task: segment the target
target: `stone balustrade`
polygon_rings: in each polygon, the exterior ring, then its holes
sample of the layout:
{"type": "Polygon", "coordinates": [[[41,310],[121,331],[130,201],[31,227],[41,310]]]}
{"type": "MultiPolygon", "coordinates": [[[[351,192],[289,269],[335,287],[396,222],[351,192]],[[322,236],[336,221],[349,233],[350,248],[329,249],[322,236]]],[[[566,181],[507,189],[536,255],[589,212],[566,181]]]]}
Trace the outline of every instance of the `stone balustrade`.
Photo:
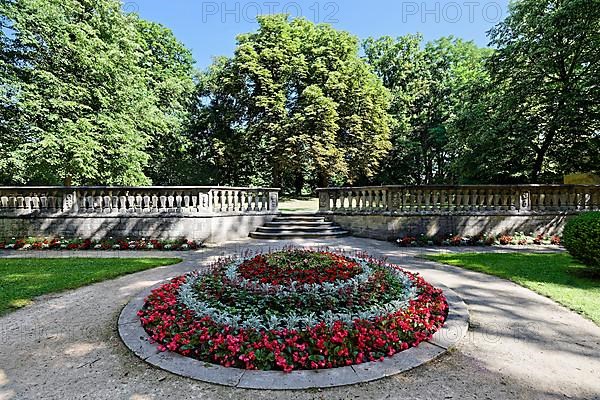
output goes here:
{"type": "Polygon", "coordinates": [[[587,211],[600,209],[600,185],[463,185],[461,186],[393,186],[328,188],[318,189],[319,197],[319,208],[321,213],[348,213],[387,214],[394,215],[398,214],[465,213],[534,213],[570,211],[587,211]]]}
{"type": "Polygon", "coordinates": [[[569,218],[583,211],[600,210],[600,185],[464,185],[460,186],[393,186],[330,188],[318,189],[320,213],[349,231],[354,235],[387,240],[395,240],[400,237],[421,235],[436,236],[455,235],[468,236],[484,234],[510,234],[517,232],[544,234],[560,234],[569,218]]]}
{"type": "Polygon", "coordinates": [[[101,214],[123,213],[128,214],[167,213],[204,214],[269,213],[277,212],[279,189],[267,188],[198,187],[0,187],[0,211],[4,214],[10,213],[25,214],[36,212],[40,213],[101,214]]]}
{"type": "Polygon", "coordinates": [[[258,227],[271,220],[278,214],[278,189],[268,188],[195,187],[0,187],[0,240],[4,239],[28,237],[76,237],[98,239],[109,237],[154,238],[168,239],[183,238],[212,242],[219,242],[244,238],[258,227]]]}

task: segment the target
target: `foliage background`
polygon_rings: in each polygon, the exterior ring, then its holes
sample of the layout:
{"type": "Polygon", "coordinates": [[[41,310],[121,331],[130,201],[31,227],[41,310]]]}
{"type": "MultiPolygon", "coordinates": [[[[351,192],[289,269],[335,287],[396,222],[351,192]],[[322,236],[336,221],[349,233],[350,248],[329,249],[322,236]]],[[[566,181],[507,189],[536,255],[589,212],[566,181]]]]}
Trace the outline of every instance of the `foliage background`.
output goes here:
{"type": "Polygon", "coordinates": [[[561,182],[564,174],[575,172],[599,172],[600,153],[600,1],[577,0],[519,0],[511,3],[507,18],[489,31],[490,48],[482,48],[460,38],[446,37],[425,43],[419,34],[361,40],[349,33],[284,15],[260,16],[258,31],[239,35],[234,56],[217,58],[206,71],[196,71],[191,54],[167,28],[123,11],[118,0],[0,0],[0,184],[111,184],[120,185],[171,184],[274,185],[294,193],[311,192],[316,186],[373,184],[498,183],[561,182]]]}

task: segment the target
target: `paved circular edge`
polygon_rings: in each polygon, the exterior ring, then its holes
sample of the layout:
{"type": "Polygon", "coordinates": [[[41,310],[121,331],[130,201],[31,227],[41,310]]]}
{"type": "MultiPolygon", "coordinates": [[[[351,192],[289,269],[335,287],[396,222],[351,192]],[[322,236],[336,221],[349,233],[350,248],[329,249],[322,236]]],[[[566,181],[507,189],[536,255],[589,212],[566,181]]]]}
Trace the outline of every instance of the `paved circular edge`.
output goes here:
{"type": "Polygon", "coordinates": [[[245,389],[293,390],[336,387],[368,382],[377,380],[404,372],[429,362],[456,346],[467,334],[470,316],[466,305],[456,292],[441,284],[433,285],[442,289],[449,305],[449,314],[443,327],[433,335],[432,339],[414,347],[377,362],[369,362],[351,366],[317,370],[300,370],[287,373],[276,371],[255,371],[226,367],[201,361],[171,352],[158,352],[156,345],[150,343],[148,335],[142,326],[136,312],[143,307],[146,298],[152,290],[168,282],[167,280],[139,292],[121,311],[118,322],[119,335],[126,346],[142,360],[154,366],[175,374],[204,382],[245,389]]]}

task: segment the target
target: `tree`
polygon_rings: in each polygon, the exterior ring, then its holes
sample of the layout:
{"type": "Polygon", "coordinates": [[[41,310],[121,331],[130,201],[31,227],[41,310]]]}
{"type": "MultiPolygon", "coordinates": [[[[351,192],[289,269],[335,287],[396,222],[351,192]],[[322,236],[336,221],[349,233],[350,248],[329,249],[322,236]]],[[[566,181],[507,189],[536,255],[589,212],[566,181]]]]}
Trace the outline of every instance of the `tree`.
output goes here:
{"type": "Polygon", "coordinates": [[[194,88],[192,55],[162,26],[141,20],[136,14],[124,14],[118,0],[68,0],[60,2],[49,0],[3,0],[0,4],[2,18],[1,93],[3,102],[0,130],[0,152],[6,154],[0,166],[11,171],[1,178],[5,182],[57,184],[148,184],[152,179],[171,183],[176,173],[169,173],[185,152],[184,132],[188,120],[194,88]]]}
{"type": "Polygon", "coordinates": [[[393,147],[379,175],[380,181],[388,183],[422,184],[445,183],[454,179],[450,166],[455,154],[450,145],[456,111],[462,106],[465,90],[469,85],[485,78],[485,73],[483,61],[489,51],[477,47],[474,43],[451,37],[443,38],[422,45],[422,37],[418,35],[407,35],[399,38],[384,37],[377,39],[369,38],[363,44],[367,59],[392,94],[393,99],[389,112],[394,118],[395,122],[392,132],[393,147]]]}
{"type": "Polygon", "coordinates": [[[153,182],[163,184],[197,184],[199,178],[195,170],[194,160],[190,158],[193,145],[190,135],[192,106],[196,88],[194,62],[191,52],[178,40],[170,30],[159,24],[136,18],[135,21],[142,51],[139,63],[145,76],[144,80],[149,90],[154,94],[156,101],[156,108],[160,115],[147,130],[150,134],[150,141],[146,150],[152,161],[143,171],[153,182]]]}
{"type": "Polygon", "coordinates": [[[489,63],[491,80],[481,101],[488,106],[476,105],[476,109],[489,109],[489,117],[483,121],[478,118],[466,125],[473,135],[463,141],[467,149],[465,156],[483,165],[483,158],[490,156],[492,168],[484,173],[494,179],[528,182],[560,181],[562,174],[579,171],[597,171],[600,165],[600,89],[598,82],[600,75],[600,2],[581,0],[523,0],[511,4],[509,16],[490,32],[491,42],[497,49],[489,63]]]}
{"type": "MultiPolygon", "coordinates": [[[[251,180],[267,182],[275,186],[294,187],[298,193],[307,181],[311,186],[326,185],[331,182],[355,182],[373,175],[389,147],[389,119],[386,112],[388,100],[387,93],[377,78],[359,57],[357,39],[345,32],[337,31],[327,25],[316,25],[304,19],[291,20],[284,15],[258,17],[259,27],[257,32],[240,35],[234,58],[218,60],[205,77],[203,96],[199,100],[198,113],[208,128],[204,132],[204,137],[213,144],[217,143],[223,148],[250,148],[252,160],[245,160],[244,164],[255,166],[251,180]]],[[[227,155],[234,165],[240,165],[234,158],[238,153],[234,151],[227,155]]]]}
{"type": "Polygon", "coordinates": [[[244,97],[251,95],[245,91],[245,83],[239,80],[239,75],[233,69],[233,61],[226,57],[218,57],[208,69],[200,74],[196,94],[196,107],[192,115],[192,139],[193,146],[189,151],[195,158],[197,171],[210,184],[241,186],[250,185],[264,186],[266,182],[262,179],[265,174],[265,166],[263,161],[256,158],[257,149],[248,135],[245,119],[247,113],[246,108],[249,101],[244,97]]]}

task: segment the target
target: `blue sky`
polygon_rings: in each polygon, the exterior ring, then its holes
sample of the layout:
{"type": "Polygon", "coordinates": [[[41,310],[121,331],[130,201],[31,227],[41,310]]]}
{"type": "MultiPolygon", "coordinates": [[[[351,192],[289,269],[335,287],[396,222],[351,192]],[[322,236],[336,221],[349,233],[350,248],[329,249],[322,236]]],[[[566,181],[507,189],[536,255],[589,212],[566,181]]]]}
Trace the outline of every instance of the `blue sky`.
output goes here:
{"type": "Polygon", "coordinates": [[[256,30],[255,15],[286,12],[294,16],[303,16],[315,22],[329,23],[338,29],[347,30],[361,38],[372,36],[377,37],[385,35],[396,36],[418,32],[422,33],[427,41],[443,36],[452,35],[474,41],[482,47],[488,44],[486,32],[506,16],[508,0],[409,1],[377,0],[370,1],[350,0],[337,1],[321,0],[242,1],[144,0],[130,1],[124,0],[124,10],[137,12],[145,19],[161,23],[174,31],[175,35],[193,52],[198,68],[204,68],[210,64],[214,56],[231,55],[235,47],[235,38],[238,34],[256,30]]]}

